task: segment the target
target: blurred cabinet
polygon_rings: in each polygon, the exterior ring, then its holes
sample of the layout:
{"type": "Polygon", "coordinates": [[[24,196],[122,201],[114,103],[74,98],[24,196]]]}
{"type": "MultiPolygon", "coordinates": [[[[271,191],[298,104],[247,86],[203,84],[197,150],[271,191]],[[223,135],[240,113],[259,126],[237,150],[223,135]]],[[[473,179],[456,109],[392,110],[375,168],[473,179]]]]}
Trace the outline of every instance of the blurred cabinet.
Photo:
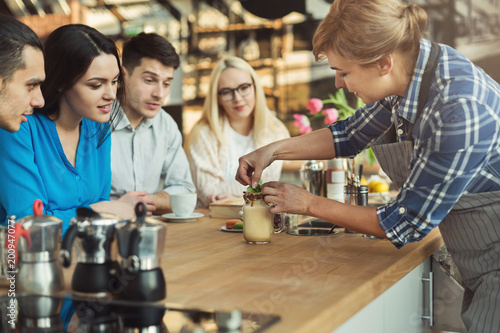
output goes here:
{"type": "Polygon", "coordinates": [[[116,39],[125,38],[136,35],[141,32],[155,32],[168,38],[169,39],[178,40],[181,28],[181,15],[177,9],[167,0],[82,0],[83,9],[81,15],[81,19],[84,23],[94,27],[103,33],[116,39]]]}
{"type": "Polygon", "coordinates": [[[429,321],[421,317],[429,314],[429,309],[426,304],[430,303],[429,290],[429,284],[423,283],[423,279],[428,278],[431,270],[431,258],[428,258],[382,294],[333,332],[336,333],[368,332],[375,333],[420,333],[429,327],[429,321]]]}
{"type": "Polygon", "coordinates": [[[207,1],[193,0],[193,19],[190,23],[190,37],[187,60],[188,64],[184,82],[187,86],[184,93],[187,103],[200,104],[204,98],[208,89],[208,83],[210,74],[217,61],[224,55],[235,55],[247,60],[259,75],[267,97],[271,99],[268,104],[273,109],[277,108],[279,93],[277,89],[277,61],[280,57],[283,35],[283,25],[281,19],[271,20],[255,18],[253,23],[245,22],[244,11],[236,13],[233,7],[222,1],[207,1]]]}

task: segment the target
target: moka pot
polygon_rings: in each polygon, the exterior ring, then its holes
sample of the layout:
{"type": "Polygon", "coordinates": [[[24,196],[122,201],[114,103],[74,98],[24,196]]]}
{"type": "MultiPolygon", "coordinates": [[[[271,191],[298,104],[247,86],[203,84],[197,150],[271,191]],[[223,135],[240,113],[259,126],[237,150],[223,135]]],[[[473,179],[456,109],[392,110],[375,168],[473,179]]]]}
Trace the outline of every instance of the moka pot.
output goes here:
{"type": "Polygon", "coordinates": [[[122,220],[116,215],[104,213],[97,213],[88,208],[81,207],[77,209],[77,216],[70,220],[70,226],[62,242],[61,256],[65,267],[69,267],[71,263],[71,248],[74,241],[77,252],[77,262],[72,279],[72,289],[74,293],[91,294],[98,296],[103,296],[108,294],[113,291],[110,285],[119,267],[117,262],[112,258],[111,251],[115,233],[115,225],[122,220]]]}
{"type": "Polygon", "coordinates": [[[118,223],[116,226],[116,230],[118,245],[118,251],[121,258],[121,267],[123,274],[127,274],[130,278],[122,279],[124,285],[121,286],[120,298],[130,300],[156,301],[166,297],[166,285],[161,265],[161,259],[164,249],[166,234],[166,224],[155,219],[150,218],[146,218],[146,206],[142,203],[138,203],[135,208],[136,218],[118,223]]]}

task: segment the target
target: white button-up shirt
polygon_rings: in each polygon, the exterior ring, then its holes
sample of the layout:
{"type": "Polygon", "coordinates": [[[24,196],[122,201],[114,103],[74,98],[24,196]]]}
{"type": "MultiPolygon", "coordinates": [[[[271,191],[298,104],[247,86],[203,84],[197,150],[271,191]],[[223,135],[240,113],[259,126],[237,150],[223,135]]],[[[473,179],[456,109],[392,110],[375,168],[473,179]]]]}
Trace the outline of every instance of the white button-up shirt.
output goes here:
{"type": "Polygon", "coordinates": [[[111,163],[112,181],[110,198],[118,198],[129,191],[146,191],[151,194],[162,190],[168,193],[196,192],[192,179],[188,160],[182,146],[182,135],[176,123],[170,115],[162,109],[153,119],[144,119],[134,131],[128,119],[125,114],[112,133],[111,163]]]}

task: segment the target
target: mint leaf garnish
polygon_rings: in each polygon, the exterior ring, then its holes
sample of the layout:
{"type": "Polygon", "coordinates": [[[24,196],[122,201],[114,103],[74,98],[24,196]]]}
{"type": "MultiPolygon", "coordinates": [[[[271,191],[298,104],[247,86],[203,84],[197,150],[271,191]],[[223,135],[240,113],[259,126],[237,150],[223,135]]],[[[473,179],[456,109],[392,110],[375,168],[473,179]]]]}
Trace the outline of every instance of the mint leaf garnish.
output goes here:
{"type": "Polygon", "coordinates": [[[249,193],[260,193],[261,191],[261,187],[259,186],[263,184],[263,180],[261,179],[258,184],[256,188],[251,187],[253,186],[248,186],[246,192],[249,193]]]}

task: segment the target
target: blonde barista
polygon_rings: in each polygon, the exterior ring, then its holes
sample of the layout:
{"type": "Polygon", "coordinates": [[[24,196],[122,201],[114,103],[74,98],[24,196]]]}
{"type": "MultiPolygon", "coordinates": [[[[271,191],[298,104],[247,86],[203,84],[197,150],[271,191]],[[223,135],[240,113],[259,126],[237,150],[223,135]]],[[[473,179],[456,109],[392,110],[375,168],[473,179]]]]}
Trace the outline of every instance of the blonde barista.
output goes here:
{"type": "Polygon", "coordinates": [[[244,185],[257,183],[263,170],[275,160],[304,160],[354,156],[368,147],[373,148],[383,169],[400,188],[396,201],[381,207],[354,207],[313,195],[305,190],[290,184],[271,182],[262,185],[265,201],[277,205],[269,209],[271,213],[286,212],[315,216],[359,232],[387,238],[398,248],[421,239],[438,225],[449,251],[458,267],[466,285],[462,317],[470,332],[500,332],[500,202],[500,87],[496,82],[454,49],[422,39],[427,19],[425,12],[416,5],[407,5],[395,0],[336,0],[315,33],[313,52],[317,60],[325,56],[331,68],[336,71],[336,88],[346,88],[367,103],[347,120],[309,134],[271,143],[241,158],[236,178],[244,185]]]}

